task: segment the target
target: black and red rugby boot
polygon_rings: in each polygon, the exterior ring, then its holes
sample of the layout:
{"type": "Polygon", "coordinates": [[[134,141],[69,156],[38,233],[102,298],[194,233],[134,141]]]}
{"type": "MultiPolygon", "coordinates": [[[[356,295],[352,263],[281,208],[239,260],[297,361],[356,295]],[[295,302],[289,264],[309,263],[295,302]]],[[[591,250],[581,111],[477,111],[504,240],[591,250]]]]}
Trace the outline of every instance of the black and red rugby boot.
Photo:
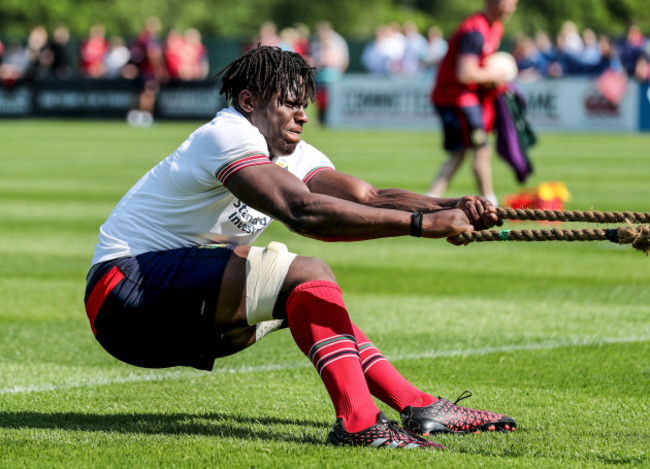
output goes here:
{"type": "Polygon", "coordinates": [[[420,437],[409,431],[403,428],[395,421],[390,420],[380,411],[376,424],[358,432],[348,432],[344,427],[342,419],[338,419],[328,436],[328,442],[335,445],[360,446],[379,448],[430,449],[444,449],[445,447],[420,437]]]}
{"type": "Polygon", "coordinates": [[[472,396],[471,391],[465,391],[453,402],[443,398],[426,407],[406,407],[401,414],[401,418],[404,428],[418,434],[426,436],[435,433],[466,433],[484,431],[515,431],[516,423],[511,417],[487,411],[471,409],[457,405],[458,402],[472,396]]]}

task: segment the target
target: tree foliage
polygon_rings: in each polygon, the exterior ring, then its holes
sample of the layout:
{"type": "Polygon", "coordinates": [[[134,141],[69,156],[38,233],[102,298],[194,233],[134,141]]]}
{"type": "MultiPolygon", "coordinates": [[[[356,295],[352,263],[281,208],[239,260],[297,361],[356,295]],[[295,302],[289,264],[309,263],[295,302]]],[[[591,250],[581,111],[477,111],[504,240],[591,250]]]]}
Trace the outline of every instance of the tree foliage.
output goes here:
{"type": "MultiPolygon", "coordinates": [[[[275,21],[279,28],[302,23],[313,29],[319,20],[327,20],[345,36],[363,39],[371,38],[378,23],[413,19],[423,30],[436,23],[448,34],[462,17],[483,7],[483,0],[340,0],[315,1],[293,0],[108,0],[86,0],[82,2],[74,0],[1,0],[0,5],[0,36],[25,36],[34,25],[42,24],[51,29],[59,24],[66,24],[74,35],[81,36],[87,34],[90,25],[97,22],[104,23],[109,34],[134,35],[148,16],[158,16],[166,28],[195,26],[206,35],[234,38],[251,38],[256,32],[261,22],[267,20],[275,21]]],[[[646,34],[650,33],[650,17],[647,13],[647,0],[520,0],[517,12],[508,26],[509,33],[532,33],[541,29],[555,35],[565,20],[572,20],[581,28],[589,27],[599,33],[614,35],[621,34],[629,22],[636,22],[646,34]]]]}

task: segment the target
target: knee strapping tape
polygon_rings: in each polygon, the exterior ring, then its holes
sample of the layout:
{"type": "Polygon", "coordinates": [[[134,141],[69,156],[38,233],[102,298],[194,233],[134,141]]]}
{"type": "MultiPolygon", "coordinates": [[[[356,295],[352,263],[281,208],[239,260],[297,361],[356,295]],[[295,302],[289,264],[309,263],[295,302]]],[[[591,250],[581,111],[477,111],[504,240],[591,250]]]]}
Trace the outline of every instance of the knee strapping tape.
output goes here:
{"type": "Polygon", "coordinates": [[[297,254],[290,253],[284,244],[277,242],[272,242],[265,248],[251,247],[246,263],[246,313],[248,325],[254,325],[264,321],[274,320],[272,315],[275,303],[288,271],[291,264],[297,254]]]}

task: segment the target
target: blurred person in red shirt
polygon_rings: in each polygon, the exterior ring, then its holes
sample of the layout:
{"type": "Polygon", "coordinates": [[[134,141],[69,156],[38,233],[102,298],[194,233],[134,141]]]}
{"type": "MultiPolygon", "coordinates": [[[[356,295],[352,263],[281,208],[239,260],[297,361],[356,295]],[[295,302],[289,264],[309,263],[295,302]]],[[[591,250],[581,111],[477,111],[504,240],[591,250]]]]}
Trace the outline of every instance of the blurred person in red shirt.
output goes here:
{"type": "Polygon", "coordinates": [[[183,55],[181,75],[181,79],[186,80],[201,80],[205,78],[209,71],[209,65],[206,48],[202,42],[201,34],[197,28],[187,28],[184,33],[185,42],[183,55]]]}
{"type": "Polygon", "coordinates": [[[463,20],[450,39],[448,52],[441,62],[438,75],[431,96],[431,100],[441,120],[444,136],[444,149],[449,153],[449,159],[443,164],[426,194],[433,197],[441,197],[463,161],[467,149],[472,149],[474,156],[473,169],[480,194],[497,206],[498,202],[493,188],[491,166],[491,149],[488,143],[488,134],[492,131],[494,123],[494,101],[497,85],[507,82],[507,74],[502,70],[486,68],[485,63],[487,57],[498,51],[503,32],[502,21],[507,19],[516,11],[517,0],[485,0],[485,5],[483,10],[463,20]]]}
{"type": "Polygon", "coordinates": [[[89,78],[102,78],[105,73],[105,57],[109,50],[109,44],[105,37],[105,27],[101,24],[95,24],[90,27],[88,38],[82,44],[80,50],[79,65],[82,76],[89,78]]]}
{"type": "Polygon", "coordinates": [[[195,28],[187,28],[183,34],[174,29],[170,30],[165,41],[165,60],[170,80],[183,81],[195,81],[204,79],[207,75],[209,70],[209,64],[207,58],[207,51],[202,41],[200,32],[195,28]]]}
{"type": "Polygon", "coordinates": [[[309,37],[310,33],[309,28],[304,24],[298,23],[291,29],[294,29],[297,35],[292,45],[294,51],[301,55],[309,61],[311,60],[310,57],[311,53],[310,46],[310,41],[309,37]]]}
{"type": "Polygon", "coordinates": [[[181,80],[181,71],[184,51],[186,43],[185,38],[178,29],[171,29],[167,34],[164,46],[164,51],[165,61],[170,80],[181,80]]]}

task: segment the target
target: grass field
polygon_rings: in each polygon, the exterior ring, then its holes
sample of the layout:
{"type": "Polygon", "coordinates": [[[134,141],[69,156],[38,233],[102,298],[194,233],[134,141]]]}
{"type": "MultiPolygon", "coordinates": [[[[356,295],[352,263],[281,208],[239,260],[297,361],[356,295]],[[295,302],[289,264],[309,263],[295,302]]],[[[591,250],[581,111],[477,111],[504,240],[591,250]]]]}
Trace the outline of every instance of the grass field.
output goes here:
{"type": "MultiPolygon", "coordinates": [[[[345,244],[322,243],[293,235],[277,223],[258,242],[283,241],[299,254],[322,257],[334,268],[352,317],[406,376],[419,387],[454,400],[466,388],[475,393],[464,405],[507,413],[519,421],[516,433],[437,437],[449,450],[437,452],[335,448],[324,443],[334,419],[330,401],[313,368],[293,343],[287,330],[278,332],[238,355],[217,361],[212,374],[189,369],[143,370],[113,360],[94,340],[82,307],[84,280],[99,226],[124,192],[148,169],[175,148],[197,124],[193,123],[160,123],[149,129],[131,129],[121,122],[2,120],[0,133],[0,467],[194,467],[537,467],[598,467],[610,465],[650,466],[650,259],[638,251],[608,243],[481,243],[458,248],[440,240],[404,238],[345,244]]],[[[537,170],[529,185],[555,180],[564,181],[573,196],[566,208],[577,209],[650,211],[650,135],[543,135],[533,155],[537,170]]],[[[356,174],[382,187],[402,187],[422,192],[442,159],[438,133],[334,132],[313,127],[305,138],[329,154],[340,170],[356,174]]],[[[498,160],[493,165],[500,197],[518,189],[511,172],[498,160]]],[[[475,191],[467,164],[452,186],[450,196],[475,191]]],[[[390,418],[398,415],[381,404],[390,418]]]]}

